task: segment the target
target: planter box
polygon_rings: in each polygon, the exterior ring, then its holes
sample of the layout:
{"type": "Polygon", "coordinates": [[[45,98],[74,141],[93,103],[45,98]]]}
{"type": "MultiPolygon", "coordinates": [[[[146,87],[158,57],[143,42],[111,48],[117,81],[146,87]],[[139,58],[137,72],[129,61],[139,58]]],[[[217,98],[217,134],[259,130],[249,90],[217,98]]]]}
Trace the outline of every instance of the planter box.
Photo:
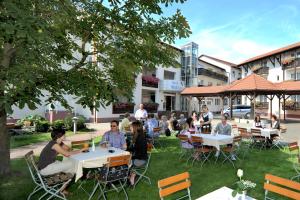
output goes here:
{"type": "Polygon", "coordinates": [[[127,112],[129,113],[133,113],[134,111],[134,104],[124,103],[113,103],[112,113],[115,114],[122,114],[127,112]]]}
{"type": "Polygon", "coordinates": [[[142,86],[149,87],[159,88],[158,87],[159,79],[155,77],[151,76],[142,76],[142,86]]]}

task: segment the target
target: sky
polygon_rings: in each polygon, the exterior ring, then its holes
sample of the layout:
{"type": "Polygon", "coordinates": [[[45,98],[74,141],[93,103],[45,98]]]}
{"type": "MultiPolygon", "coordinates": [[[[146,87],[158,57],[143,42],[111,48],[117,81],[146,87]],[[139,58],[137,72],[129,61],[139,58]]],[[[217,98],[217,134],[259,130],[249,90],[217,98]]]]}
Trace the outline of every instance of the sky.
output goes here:
{"type": "Polygon", "coordinates": [[[188,0],[183,4],[175,4],[164,9],[164,14],[168,16],[175,12],[179,8],[189,23],[192,33],[189,38],[176,40],[174,45],[178,47],[192,41],[199,45],[199,56],[205,54],[229,61],[237,64],[247,59],[278,48],[300,41],[300,0],[208,0],[188,0]]]}

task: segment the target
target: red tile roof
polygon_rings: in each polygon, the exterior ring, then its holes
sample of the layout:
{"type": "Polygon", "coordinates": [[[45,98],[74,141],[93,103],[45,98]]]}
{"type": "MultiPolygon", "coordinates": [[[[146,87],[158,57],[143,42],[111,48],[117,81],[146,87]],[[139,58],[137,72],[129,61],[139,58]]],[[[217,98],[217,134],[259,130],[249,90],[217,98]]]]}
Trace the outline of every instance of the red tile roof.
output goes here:
{"type": "Polygon", "coordinates": [[[196,87],[192,87],[186,88],[180,93],[183,95],[188,95],[205,96],[210,95],[212,96],[217,95],[225,90],[228,86],[228,85],[224,86],[212,86],[196,87]]]}
{"type": "Polygon", "coordinates": [[[235,81],[229,85],[219,86],[196,87],[185,88],[181,93],[182,95],[201,96],[219,96],[222,94],[230,92],[236,92],[240,93],[252,91],[250,92],[260,92],[260,94],[279,94],[283,93],[288,94],[300,94],[300,81],[286,81],[278,83],[273,83],[258,75],[254,73],[240,80],[235,81]]]}
{"type": "Polygon", "coordinates": [[[254,73],[240,80],[238,80],[234,82],[228,87],[226,91],[254,91],[273,90],[277,90],[277,89],[273,83],[258,75],[254,73]]]}
{"type": "Polygon", "coordinates": [[[214,60],[218,62],[220,62],[224,64],[229,65],[232,67],[237,67],[237,65],[233,63],[219,59],[214,57],[203,54],[204,55],[199,56],[199,60],[200,58],[200,57],[204,56],[214,60]]]}
{"type": "Polygon", "coordinates": [[[258,60],[274,55],[285,52],[286,51],[287,51],[298,48],[300,47],[300,42],[298,42],[275,50],[259,55],[246,60],[239,64],[238,65],[238,66],[248,63],[258,60]]]}

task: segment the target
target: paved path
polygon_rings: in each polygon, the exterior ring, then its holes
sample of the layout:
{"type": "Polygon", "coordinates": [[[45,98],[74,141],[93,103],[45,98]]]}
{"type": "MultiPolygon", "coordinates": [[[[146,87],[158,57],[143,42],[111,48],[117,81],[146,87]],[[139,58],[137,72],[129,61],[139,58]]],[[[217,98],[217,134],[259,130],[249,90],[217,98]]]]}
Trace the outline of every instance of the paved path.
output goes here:
{"type": "MultiPolygon", "coordinates": [[[[89,128],[92,128],[96,131],[94,132],[90,132],[90,133],[74,135],[66,137],[66,139],[65,143],[68,145],[70,145],[71,141],[75,141],[82,140],[90,139],[93,135],[93,137],[100,136],[106,131],[109,130],[109,123],[102,123],[100,124],[87,124],[88,129],[89,128]]],[[[44,147],[48,142],[49,141],[44,141],[46,142],[41,142],[16,148],[11,149],[10,152],[10,158],[13,159],[19,158],[23,158],[26,153],[32,150],[33,150],[35,155],[39,155],[42,150],[44,147]]]]}

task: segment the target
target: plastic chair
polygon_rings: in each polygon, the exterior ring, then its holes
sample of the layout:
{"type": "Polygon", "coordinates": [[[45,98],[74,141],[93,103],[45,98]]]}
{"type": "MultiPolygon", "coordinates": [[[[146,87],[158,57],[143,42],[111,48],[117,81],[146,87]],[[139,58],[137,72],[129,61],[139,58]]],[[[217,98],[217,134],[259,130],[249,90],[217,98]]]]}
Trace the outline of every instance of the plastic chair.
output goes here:
{"type": "MultiPolygon", "coordinates": [[[[300,198],[300,183],[296,182],[286,179],[276,176],[270,174],[266,174],[265,177],[264,190],[265,188],[265,200],[275,200],[267,195],[269,195],[269,192],[275,193],[280,196],[287,197],[291,199],[299,200],[300,198]]],[[[281,198],[276,198],[279,199],[281,198]]]]}
{"type": "Polygon", "coordinates": [[[99,173],[96,178],[98,182],[97,183],[92,192],[89,198],[89,200],[92,198],[97,190],[98,188],[101,192],[99,198],[99,200],[101,196],[106,200],[106,198],[105,193],[113,191],[119,192],[123,191],[125,195],[126,199],[128,199],[128,196],[126,191],[125,188],[127,181],[129,173],[129,167],[131,160],[131,155],[123,155],[125,156],[120,156],[112,157],[108,158],[107,162],[108,162],[104,167],[100,168],[99,169],[99,173]],[[111,185],[111,189],[110,189],[106,186],[111,185]]]}
{"type": "Polygon", "coordinates": [[[190,187],[191,185],[190,176],[188,172],[187,172],[180,174],[164,179],[158,181],[159,195],[161,200],[165,199],[163,198],[169,196],[179,191],[186,190],[186,194],[183,196],[176,199],[180,199],[187,198],[187,196],[189,200],[191,200],[190,187]]]}
{"type": "Polygon", "coordinates": [[[34,160],[33,151],[29,151],[25,156],[25,160],[32,178],[36,186],[32,192],[29,195],[27,199],[28,200],[37,192],[44,189],[45,193],[38,199],[41,199],[49,195],[48,199],[54,198],[55,197],[61,199],[66,200],[65,196],[62,192],[66,187],[72,179],[72,176],[70,176],[66,175],[66,180],[64,180],[58,179],[57,182],[50,181],[48,181],[54,179],[58,175],[60,174],[54,174],[50,176],[42,176],[39,171],[34,160]]]}

